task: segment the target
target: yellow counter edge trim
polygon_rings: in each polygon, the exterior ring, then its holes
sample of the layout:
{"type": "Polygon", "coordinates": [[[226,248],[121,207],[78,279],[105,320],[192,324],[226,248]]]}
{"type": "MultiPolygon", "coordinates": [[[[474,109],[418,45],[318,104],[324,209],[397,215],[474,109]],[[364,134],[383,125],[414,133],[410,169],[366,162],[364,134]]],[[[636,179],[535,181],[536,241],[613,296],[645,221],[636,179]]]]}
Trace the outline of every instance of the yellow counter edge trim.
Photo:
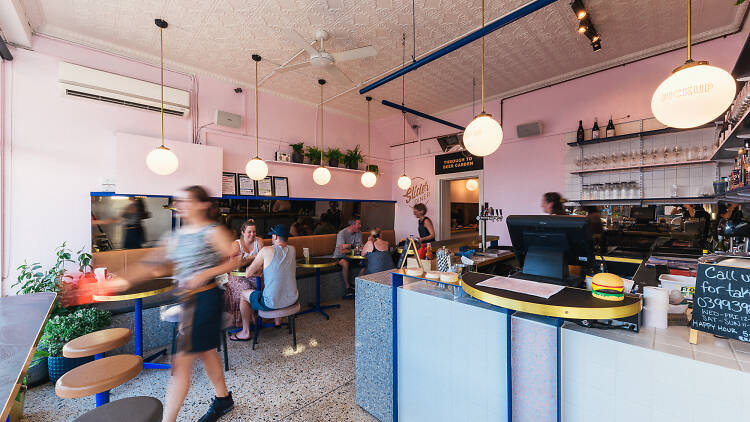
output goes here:
{"type": "Polygon", "coordinates": [[[643,259],[632,258],[616,257],[610,257],[608,256],[603,258],[601,255],[597,255],[596,258],[598,260],[604,260],[607,262],[619,262],[630,263],[639,264],[643,262],[643,259]]]}
{"type": "Polygon", "coordinates": [[[487,303],[508,309],[539,315],[554,317],[578,319],[611,319],[622,318],[634,315],[640,312],[642,307],[642,302],[639,301],[630,305],[609,307],[610,308],[590,308],[568,307],[550,305],[533,303],[501,297],[481,291],[461,282],[461,284],[465,292],[471,296],[487,303]]]}

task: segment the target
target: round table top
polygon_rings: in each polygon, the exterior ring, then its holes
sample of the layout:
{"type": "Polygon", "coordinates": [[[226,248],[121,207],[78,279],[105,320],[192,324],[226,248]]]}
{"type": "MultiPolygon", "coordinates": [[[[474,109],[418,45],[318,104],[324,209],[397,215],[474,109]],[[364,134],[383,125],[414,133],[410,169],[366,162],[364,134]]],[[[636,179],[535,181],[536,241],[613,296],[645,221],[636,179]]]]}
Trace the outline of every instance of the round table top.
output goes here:
{"type": "Polygon", "coordinates": [[[642,307],[642,300],[636,295],[626,294],[623,301],[606,301],[593,297],[590,291],[578,288],[566,287],[561,291],[548,299],[505,290],[481,286],[476,284],[493,277],[493,275],[470,272],[463,275],[461,285],[466,293],[482,301],[508,309],[539,315],[562,318],[583,319],[611,319],[622,318],[634,315],[640,312],[642,307]]]}
{"type": "Polygon", "coordinates": [[[363,256],[359,255],[348,254],[342,258],[356,260],[366,260],[367,258],[363,256]]]}
{"type": "Polygon", "coordinates": [[[93,300],[98,301],[119,301],[143,298],[152,296],[167,292],[174,289],[177,286],[172,278],[158,278],[142,282],[141,282],[127,290],[107,295],[93,295],[93,300]]]}
{"type": "Polygon", "coordinates": [[[337,266],[339,258],[312,257],[310,257],[307,263],[304,258],[297,260],[297,267],[304,268],[327,268],[337,266]]]}

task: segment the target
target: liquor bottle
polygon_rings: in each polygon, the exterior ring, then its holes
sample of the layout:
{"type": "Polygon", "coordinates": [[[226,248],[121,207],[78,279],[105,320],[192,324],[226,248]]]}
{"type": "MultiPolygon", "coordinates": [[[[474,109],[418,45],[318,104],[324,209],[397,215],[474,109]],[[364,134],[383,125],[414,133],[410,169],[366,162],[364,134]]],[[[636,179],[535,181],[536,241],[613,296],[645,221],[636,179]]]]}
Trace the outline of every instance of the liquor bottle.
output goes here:
{"type": "Polygon", "coordinates": [[[595,118],[595,120],[594,124],[592,128],[592,139],[599,139],[600,137],[600,131],[597,118],[595,118]]]}
{"type": "Polygon", "coordinates": [[[582,124],[582,120],[579,120],[579,125],[577,131],[577,135],[576,140],[579,144],[584,142],[584,129],[582,124]]]}
{"type": "Polygon", "coordinates": [[[611,137],[615,136],[615,127],[613,123],[613,122],[611,115],[608,123],[606,127],[606,137],[611,137]]]}

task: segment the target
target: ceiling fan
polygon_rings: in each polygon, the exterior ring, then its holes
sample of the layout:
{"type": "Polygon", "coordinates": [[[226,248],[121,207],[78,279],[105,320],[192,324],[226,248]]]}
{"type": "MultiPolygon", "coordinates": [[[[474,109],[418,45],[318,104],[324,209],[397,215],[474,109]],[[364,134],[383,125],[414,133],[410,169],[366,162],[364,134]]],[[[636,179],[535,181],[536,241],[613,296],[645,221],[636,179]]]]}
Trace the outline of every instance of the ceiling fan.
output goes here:
{"type": "Polygon", "coordinates": [[[282,72],[304,68],[308,66],[325,70],[330,74],[333,79],[343,84],[350,84],[354,82],[343,72],[336,65],[336,63],[346,61],[370,57],[377,55],[377,51],[375,47],[369,46],[338,52],[327,52],[324,47],[324,41],[329,40],[329,33],[324,30],[317,30],[315,34],[316,41],[319,41],[319,49],[315,49],[304,38],[291,28],[286,28],[283,32],[287,39],[293,42],[306,51],[309,55],[309,59],[303,62],[290,65],[284,65],[276,69],[276,71],[282,72]]]}

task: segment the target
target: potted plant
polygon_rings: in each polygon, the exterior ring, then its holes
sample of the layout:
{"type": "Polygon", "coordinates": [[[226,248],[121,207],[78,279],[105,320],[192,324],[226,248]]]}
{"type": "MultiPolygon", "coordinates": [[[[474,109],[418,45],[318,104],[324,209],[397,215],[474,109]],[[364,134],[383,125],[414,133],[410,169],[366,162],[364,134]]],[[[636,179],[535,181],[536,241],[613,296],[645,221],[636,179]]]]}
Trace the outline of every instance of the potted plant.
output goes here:
{"type": "MultiPolygon", "coordinates": [[[[19,286],[18,294],[29,294],[41,292],[54,292],[59,294],[63,287],[63,280],[73,281],[75,277],[70,272],[66,271],[66,266],[74,266],[74,273],[78,273],[79,280],[91,270],[92,255],[82,249],[77,252],[76,260],[73,255],[64,243],[55,250],[56,261],[50,268],[45,271],[39,262],[25,262],[17,268],[18,276],[12,287],[19,286]]],[[[50,351],[47,343],[44,339],[50,323],[45,326],[45,331],[26,377],[28,385],[33,386],[45,382],[50,373],[49,360],[48,355],[61,356],[61,351],[56,355],[50,351]]],[[[61,306],[57,300],[50,314],[50,320],[58,317],[65,317],[74,312],[79,308],[73,307],[66,308],[61,306]]]]}
{"type": "Polygon", "coordinates": [[[379,169],[378,165],[375,165],[371,164],[366,166],[366,171],[370,171],[377,175],[379,174],[379,169]]]}
{"type": "Polygon", "coordinates": [[[364,160],[360,152],[359,145],[358,145],[352,150],[347,150],[347,151],[344,157],[344,161],[346,164],[347,168],[352,169],[358,169],[360,162],[364,160]]]}
{"type": "Polygon", "coordinates": [[[298,143],[291,144],[291,146],[293,151],[292,156],[292,162],[297,163],[303,163],[304,161],[304,145],[303,141],[298,143]]]}
{"type": "Polygon", "coordinates": [[[48,359],[49,377],[52,383],[68,371],[89,361],[93,360],[93,357],[70,359],[62,356],[63,345],[76,338],[99,330],[111,324],[111,312],[91,307],[79,307],[64,315],[56,315],[47,322],[40,342],[44,347],[49,355],[48,359]]]}
{"type": "Polygon", "coordinates": [[[325,154],[325,155],[328,160],[330,167],[338,167],[340,162],[345,155],[337,148],[329,148],[325,154]]]}
{"type": "Polygon", "coordinates": [[[321,150],[314,146],[308,146],[305,152],[305,156],[309,159],[310,163],[316,165],[320,165],[323,153],[321,150]]]}

